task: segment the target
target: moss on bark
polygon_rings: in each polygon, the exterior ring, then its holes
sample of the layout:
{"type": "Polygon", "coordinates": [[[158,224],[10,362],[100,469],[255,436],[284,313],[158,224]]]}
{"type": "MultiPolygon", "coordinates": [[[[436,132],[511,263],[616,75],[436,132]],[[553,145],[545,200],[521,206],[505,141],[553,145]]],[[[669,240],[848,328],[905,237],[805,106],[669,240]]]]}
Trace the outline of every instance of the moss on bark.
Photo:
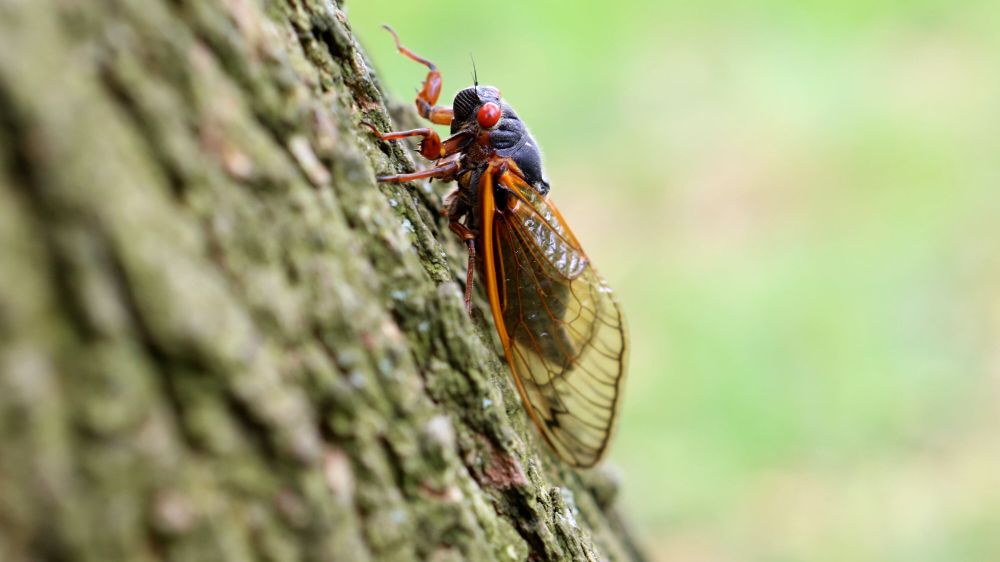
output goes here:
{"type": "Polygon", "coordinates": [[[551,457],[527,423],[480,306],[472,320],[463,311],[459,285],[464,256],[440,215],[440,189],[375,185],[375,172],[414,169],[405,151],[377,143],[357,125],[364,119],[389,128],[385,99],[340,7],[328,0],[107,0],[85,3],[37,0],[0,2],[0,543],[0,560],[627,560],[639,557],[610,506],[614,487],[602,473],[577,474],[551,457]]]}

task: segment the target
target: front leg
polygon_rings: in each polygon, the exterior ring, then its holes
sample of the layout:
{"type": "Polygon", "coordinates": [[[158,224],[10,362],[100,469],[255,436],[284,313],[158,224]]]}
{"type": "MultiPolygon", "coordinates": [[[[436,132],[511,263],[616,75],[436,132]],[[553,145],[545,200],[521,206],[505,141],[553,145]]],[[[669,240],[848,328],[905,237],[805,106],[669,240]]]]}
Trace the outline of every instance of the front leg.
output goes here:
{"type": "Polygon", "coordinates": [[[445,156],[442,142],[438,133],[429,128],[421,128],[403,131],[399,131],[384,133],[379,132],[373,124],[366,122],[359,123],[368,128],[382,141],[388,141],[418,136],[422,138],[419,151],[424,158],[431,160],[436,160],[445,156]]]}
{"type": "Polygon", "coordinates": [[[416,97],[415,104],[421,116],[436,124],[449,125],[453,122],[453,108],[435,105],[440,97],[442,82],[441,74],[434,63],[416,54],[402,45],[396,32],[388,25],[382,26],[392,34],[398,51],[408,58],[425,66],[429,69],[422,88],[416,97]]]}
{"type": "Polygon", "coordinates": [[[429,160],[436,160],[450,156],[460,151],[473,136],[467,132],[460,132],[442,141],[437,132],[429,128],[420,128],[411,130],[382,133],[371,123],[364,121],[359,124],[370,129],[380,140],[388,141],[418,136],[422,138],[419,151],[422,156],[429,160]]]}

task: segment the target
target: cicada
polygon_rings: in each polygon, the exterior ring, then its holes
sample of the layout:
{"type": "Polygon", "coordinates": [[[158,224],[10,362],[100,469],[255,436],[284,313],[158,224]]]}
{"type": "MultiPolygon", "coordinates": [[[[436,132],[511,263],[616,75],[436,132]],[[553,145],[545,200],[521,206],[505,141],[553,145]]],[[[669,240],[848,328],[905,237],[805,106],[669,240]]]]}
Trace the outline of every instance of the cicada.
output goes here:
{"type": "Polygon", "coordinates": [[[399,53],[429,68],[415,102],[419,115],[435,124],[450,125],[451,136],[444,140],[430,127],[381,134],[372,124],[364,123],[383,141],[419,136],[419,153],[434,164],[422,171],[377,177],[378,181],[399,183],[430,178],[458,183],[455,191],[444,200],[450,229],[464,241],[469,255],[465,287],[465,307],[471,313],[474,274],[478,268],[502,347],[524,406],[547,443],[566,462],[577,467],[593,467],[607,451],[619,411],[628,353],[628,343],[622,311],[605,280],[599,276],[567,223],[549,197],[550,186],[543,173],[541,154],[535,140],[496,87],[475,84],[458,92],[451,107],[437,106],[442,87],[442,76],[435,65],[402,45],[396,33],[388,25],[399,53]]]}

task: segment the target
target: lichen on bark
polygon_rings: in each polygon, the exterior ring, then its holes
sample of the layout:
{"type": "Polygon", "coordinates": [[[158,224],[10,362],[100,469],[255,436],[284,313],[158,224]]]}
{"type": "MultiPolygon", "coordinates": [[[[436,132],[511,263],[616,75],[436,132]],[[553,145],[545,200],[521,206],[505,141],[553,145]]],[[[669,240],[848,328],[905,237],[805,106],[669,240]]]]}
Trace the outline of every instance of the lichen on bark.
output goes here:
{"type": "MultiPolygon", "coordinates": [[[[458,287],[465,257],[440,216],[441,189],[376,185],[376,172],[414,169],[405,149],[376,142],[358,124],[364,119],[391,128],[387,102],[341,8],[329,0],[107,0],[89,3],[0,1],[0,495],[0,560],[627,560],[640,558],[615,513],[607,476],[568,469],[546,451],[522,412],[482,307],[469,319],[458,287]]],[[[413,120],[413,112],[391,103],[399,120],[413,120]]]]}

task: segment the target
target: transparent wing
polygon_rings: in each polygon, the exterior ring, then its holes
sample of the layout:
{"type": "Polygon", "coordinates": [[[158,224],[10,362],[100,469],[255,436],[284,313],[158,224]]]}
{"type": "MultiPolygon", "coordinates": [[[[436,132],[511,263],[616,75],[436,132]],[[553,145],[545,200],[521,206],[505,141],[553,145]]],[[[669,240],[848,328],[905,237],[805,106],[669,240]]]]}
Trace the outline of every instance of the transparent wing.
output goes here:
{"type": "Polygon", "coordinates": [[[501,175],[498,181],[507,191],[506,201],[496,201],[491,186],[483,186],[484,217],[492,214],[492,220],[484,220],[487,288],[497,328],[520,393],[531,417],[553,449],[568,463],[581,467],[594,466],[606,451],[616,420],[627,361],[627,337],[622,313],[605,281],[597,274],[555,206],[510,172],[501,175]]]}

